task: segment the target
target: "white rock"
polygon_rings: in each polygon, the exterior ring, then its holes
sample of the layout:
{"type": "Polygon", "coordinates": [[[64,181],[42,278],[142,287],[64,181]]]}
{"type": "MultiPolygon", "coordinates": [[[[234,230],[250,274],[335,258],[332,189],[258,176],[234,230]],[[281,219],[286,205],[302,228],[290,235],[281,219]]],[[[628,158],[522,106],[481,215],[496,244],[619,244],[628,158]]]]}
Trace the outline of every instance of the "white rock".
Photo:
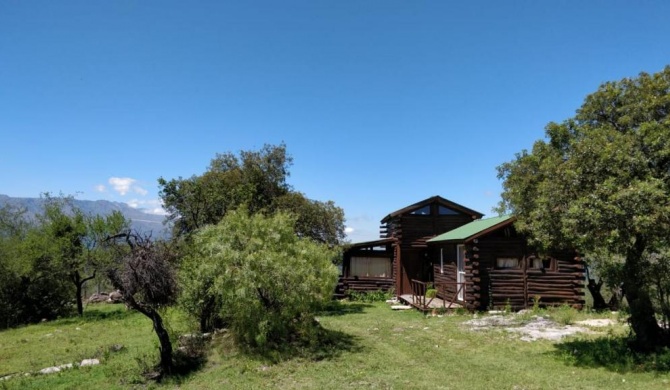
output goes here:
{"type": "Polygon", "coordinates": [[[390,307],[392,308],[390,309],[395,310],[408,310],[412,309],[412,307],[407,305],[394,305],[390,307]]]}
{"type": "Polygon", "coordinates": [[[88,366],[96,365],[100,364],[100,361],[97,359],[85,359],[81,361],[80,365],[81,367],[88,366]]]}
{"type": "Polygon", "coordinates": [[[38,371],[42,374],[49,374],[59,372],[64,369],[71,368],[73,367],[73,364],[69,363],[70,364],[66,364],[58,366],[48,367],[38,371]]]}
{"type": "Polygon", "coordinates": [[[612,325],[616,325],[614,321],[610,319],[591,319],[589,320],[578,321],[575,323],[582,325],[584,325],[594,327],[604,327],[612,325]]]}

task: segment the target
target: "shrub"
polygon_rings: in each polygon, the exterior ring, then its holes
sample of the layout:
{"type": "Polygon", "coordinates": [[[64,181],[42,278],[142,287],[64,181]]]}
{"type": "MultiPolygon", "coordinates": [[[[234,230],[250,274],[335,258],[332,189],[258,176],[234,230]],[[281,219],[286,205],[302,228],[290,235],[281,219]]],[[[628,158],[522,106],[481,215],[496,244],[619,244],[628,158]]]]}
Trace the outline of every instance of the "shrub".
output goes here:
{"type": "Polygon", "coordinates": [[[369,303],[376,302],[384,302],[389,299],[393,298],[393,293],[390,291],[384,292],[386,291],[380,290],[363,292],[350,290],[347,294],[349,300],[369,303]]]}
{"type": "Polygon", "coordinates": [[[565,325],[569,325],[573,324],[577,315],[576,309],[573,308],[567,305],[563,305],[557,308],[556,308],[551,311],[551,317],[561,324],[565,325]]]}
{"type": "Polygon", "coordinates": [[[312,316],[323,304],[331,299],[337,279],[337,268],[331,263],[335,253],[328,246],[297,236],[294,230],[295,218],[280,212],[270,217],[257,214],[249,216],[245,211],[234,211],[227,214],[219,224],[203,228],[193,236],[194,250],[182,266],[183,305],[192,313],[208,302],[213,302],[219,318],[228,325],[237,342],[253,349],[275,348],[286,342],[307,338],[316,333],[309,329],[318,325],[312,316]]]}

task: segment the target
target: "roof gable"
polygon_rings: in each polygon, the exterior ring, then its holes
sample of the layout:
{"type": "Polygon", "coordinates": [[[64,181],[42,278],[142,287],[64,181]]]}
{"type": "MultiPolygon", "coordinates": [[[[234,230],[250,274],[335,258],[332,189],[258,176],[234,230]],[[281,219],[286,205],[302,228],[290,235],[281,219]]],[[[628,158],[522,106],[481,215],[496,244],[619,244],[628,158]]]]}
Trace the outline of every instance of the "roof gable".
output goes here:
{"type": "Polygon", "coordinates": [[[436,195],[393,212],[384,217],[381,222],[384,223],[394,217],[410,213],[415,210],[430,204],[435,203],[473,217],[474,218],[480,218],[484,215],[481,213],[436,195]]]}
{"type": "Polygon", "coordinates": [[[501,228],[509,225],[515,221],[516,217],[509,215],[508,215],[476,220],[460,227],[439,235],[427,241],[428,243],[447,242],[466,242],[501,228]]]}

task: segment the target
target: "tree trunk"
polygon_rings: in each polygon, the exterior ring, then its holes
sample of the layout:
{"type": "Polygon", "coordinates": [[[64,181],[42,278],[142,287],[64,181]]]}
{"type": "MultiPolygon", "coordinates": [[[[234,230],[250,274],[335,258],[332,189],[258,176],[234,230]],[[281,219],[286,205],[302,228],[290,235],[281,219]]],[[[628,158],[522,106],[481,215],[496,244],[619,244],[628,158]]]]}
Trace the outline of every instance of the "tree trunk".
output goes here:
{"type": "Polygon", "coordinates": [[[83,310],[82,289],[82,284],[77,282],[76,287],[76,291],[77,297],[76,301],[77,305],[77,311],[79,316],[83,316],[83,310]]]}
{"type": "Polygon", "coordinates": [[[158,312],[152,308],[147,310],[153,323],[153,328],[159,339],[160,345],[160,366],[163,375],[170,375],[172,371],[173,361],[173,356],[172,345],[170,339],[169,334],[165,328],[162,318],[158,312]]]}
{"type": "Polygon", "coordinates": [[[83,312],[82,289],[82,284],[81,277],[78,271],[74,271],[71,275],[72,282],[73,282],[76,288],[76,298],[77,312],[79,316],[83,316],[83,312]]]}
{"type": "Polygon", "coordinates": [[[95,278],[96,272],[94,271],[92,275],[88,277],[82,279],[79,271],[75,271],[71,274],[71,278],[76,287],[76,299],[77,311],[79,316],[83,316],[83,303],[82,292],[84,284],[91,279],[95,278]]]}
{"type": "Polygon", "coordinates": [[[133,308],[152,320],[153,329],[159,340],[160,345],[159,349],[160,353],[160,360],[159,365],[161,369],[161,376],[171,374],[173,365],[173,352],[169,334],[164,326],[162,318],[156,309],[150,306],[138,303],[132,296],[127,296],[125,292],[123,291],[125,301],[133,308]]]}
{"type": "Polygon", "coordinates": [[[589,278],[587,286],[590,293],[593,299],[593,309],[598,310],[603,310],[609,308],[604,298],[601,293],[602,282],[595,282],[595,280],[589,278]]]}
{"type": "Polygon", "coordinates": [[[661,330],[656,320],[654,311],[650,297],[644,286],[644,271],[645,263],[643,258],[644,246],[642,240],[638,239],[635,244],[634,248],[629,251],[624,267],[624,280],[625,296],[628,302],[631,315],[629,320],[633,331],[635,335],[634,348],[640,351],[647,352],[651,351],[664,344],[661,339],[661,330]]]}

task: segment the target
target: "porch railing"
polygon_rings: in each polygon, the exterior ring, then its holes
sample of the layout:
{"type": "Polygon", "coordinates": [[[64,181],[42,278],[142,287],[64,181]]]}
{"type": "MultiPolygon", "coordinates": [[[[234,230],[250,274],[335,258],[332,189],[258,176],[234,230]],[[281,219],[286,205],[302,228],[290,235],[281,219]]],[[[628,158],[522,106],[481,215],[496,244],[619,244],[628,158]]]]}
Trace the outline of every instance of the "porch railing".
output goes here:
{"type": "Polygon", "coordinates": [[[413,279],[410,281],[412,292],[412,304],[417,307],[422,308],[427,308],[433,300],[435,297],[431,297],[426,303],[427,298],[426,293],[428,289],[428,284],[429,283],[413,279]]]}
{"type": "Polygon", "coordinates": [[[413,279],[410,281],[412,290],[412,305],[422,310],[427,310],[431,308],[436,308],[440,307],[444,309],[451,309],[456,303],[461,307],[467,307],[467,300],[460,301],[463,303],[459,303],[458,298],[461,292],[465,298],[466,287],[475,283],[469,282],[443,282],[431,283],[413,279]],[[432,297],[426,297],[426,293],[430,284],[434,284],[436,295],[432,297]],[[439,306],[431,307],[431,303],[434,301],[438,294],[442,294],[442,298],[438,299],[439,306]],[[448,287],[454,286],[454,291],[455,291],[449,300],[449,292],[448,287]]]}

